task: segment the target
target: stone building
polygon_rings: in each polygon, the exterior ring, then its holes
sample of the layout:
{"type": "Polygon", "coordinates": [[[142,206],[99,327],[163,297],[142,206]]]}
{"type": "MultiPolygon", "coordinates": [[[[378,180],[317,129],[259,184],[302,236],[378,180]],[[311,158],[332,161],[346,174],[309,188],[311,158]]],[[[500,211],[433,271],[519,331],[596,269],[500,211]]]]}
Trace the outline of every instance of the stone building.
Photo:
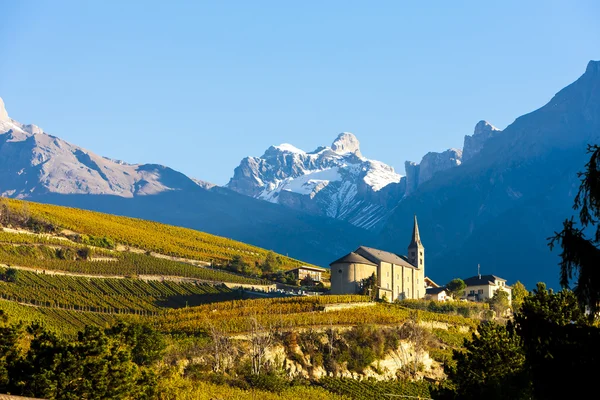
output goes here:
{"type": "Polygon", "coordinates": [[[415,215],[412,238],[408,248],[408,255],[404,256],[381,250],[363,246],[335,261],[330,264],[331,270],[331,294],[354,294],[362,291],[365,280],[374,274],[376,278],[376,297],[393,301],[399,299],[417,299],[424,298],[426,285],[425,280],[424,246],[421,242],[417,220],[415,215]]]}

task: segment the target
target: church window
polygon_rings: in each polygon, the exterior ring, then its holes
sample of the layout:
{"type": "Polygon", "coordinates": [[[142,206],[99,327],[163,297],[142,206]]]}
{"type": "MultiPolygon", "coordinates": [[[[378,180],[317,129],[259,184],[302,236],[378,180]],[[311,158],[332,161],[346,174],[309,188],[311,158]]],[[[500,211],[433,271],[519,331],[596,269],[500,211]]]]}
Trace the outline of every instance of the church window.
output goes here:
{"type": "Polygon", "coordinates": [[[422,257],[423,256],[423,252],[420,252],[420,256],[422,257]]]}
{"type": "Polygon", "coordinates": [[[389,289],[389,283],[387,283],[386,286],[387,289],[389,289]]]}
{"type": "Polygon", "coordinates": [[[389,271],[388,270],[386,276],[389,277],[390,275],[389,271]]]}
{"type": "Polygon", "coordinates": [[[400,292],[400,286],[397,286],[397,292],[400,292]]]}
{"type": "Polygon", "coordinates": [[[420,264],[423,265],[423,259],[420,259],[420,264]]]}
{"type": "Polygon", "coordinates": [[[338,272],[341,273],[342,273],[342,269],[339,269],[338,272]]]}
{"type": "Polygon", "coordinates": [[[398,273],[397,275],[397,279],[400,279],[400,275],[398,273]]]}

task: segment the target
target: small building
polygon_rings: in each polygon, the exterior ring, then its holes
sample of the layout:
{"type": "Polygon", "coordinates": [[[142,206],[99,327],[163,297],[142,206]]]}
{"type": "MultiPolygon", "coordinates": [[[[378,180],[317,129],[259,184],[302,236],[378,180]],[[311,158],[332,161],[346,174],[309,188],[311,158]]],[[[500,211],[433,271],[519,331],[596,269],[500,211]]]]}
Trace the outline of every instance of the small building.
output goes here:
{"type": "Polygon", "coordinates": [[[438,288],[441,286],[437,284],[434,281],[428,277],[425,277],[424,279],[425,283],[425,287],[428,288],[438,288]]]}
{"type": "Polygon", "coordinates": [[[411,241],[408,247],[408,252],[407,256],[373,248],[362,246],[331,263],[331,294],[355,294],[362,292],[364,281],[374,275],[376,279],[374,296],[391,301],[406,299],[420,299],[425,297],[424,247],[421,241],[417,221],[415,216],[411,241]]]}
{"type": "Polygon", "coordinates": [[[292,274],[297,280],[302,280],[308,276],[315,282],[321,282],[322,278],[322,273],[326,272],[326,270],[322,268],[307,266],[300,266],[300,267],[287,271],[292,274]]]}
{"type": "Polygon", "coordinates": [[[448,297],[449,299],[449,295],[446,288],[442,287],[431,287],[426,289],[426,293],[425,298],[427,300],[431,300],[443,302],[447,300],[448,297]]]}
{"type": "Polygon", "coordinates": [[[478,275],[463,280],[465,281],[466,287],[464,292],[462,298],[473,301],[484,301],[493,297],[494,293],[498,290],[503,290],[507,292],[509,301],[510,303],[512,300],[512,288],[506,284],[506,280],[494,275],[478,275]]]}

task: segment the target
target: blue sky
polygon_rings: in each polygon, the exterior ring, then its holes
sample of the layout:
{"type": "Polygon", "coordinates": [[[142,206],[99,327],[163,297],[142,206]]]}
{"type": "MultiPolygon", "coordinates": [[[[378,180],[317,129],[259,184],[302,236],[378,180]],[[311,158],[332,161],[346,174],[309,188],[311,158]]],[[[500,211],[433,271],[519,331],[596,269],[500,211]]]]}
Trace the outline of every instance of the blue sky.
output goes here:
{"type": "Polygon", "coordinates": [[[52,134],[105,156],[132,162],[165,164],[196,178],[224,185],[243,156],[260,155],[269,145],[288,142],[306,150],[330,144],[339,132],[350,131],[360,138],[363,155],[389,163],[402,173],[405,160],[419,161],[426,152],[462,146],[463,136],[471,133],[476,122],[483,118],[500,128],[547,102],[555,93],[581,75],[590,59],[600,59],[600,4],[596,1],[549,1],[457,2],[347,1],[189,1],[22,1],[0,3],[0,52],[0,92],[10,116],[22,122],[36,124],[52,134]]]}

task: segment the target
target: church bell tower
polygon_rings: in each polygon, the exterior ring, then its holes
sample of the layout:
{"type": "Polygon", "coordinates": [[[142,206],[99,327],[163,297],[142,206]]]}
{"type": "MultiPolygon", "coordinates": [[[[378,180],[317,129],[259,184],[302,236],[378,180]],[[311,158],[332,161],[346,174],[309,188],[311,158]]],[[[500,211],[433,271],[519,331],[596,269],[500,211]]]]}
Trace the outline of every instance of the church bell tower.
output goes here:
{"type": "Polygon", "coordinates": [[[414,217],[414,223],[412,237],[411,241],[408,247],[408,259],[411,264],[416,267],[423,270],[425,265],[424,260],[424,247],[421,241],[419,231],[416,214],[414,217]]]}

